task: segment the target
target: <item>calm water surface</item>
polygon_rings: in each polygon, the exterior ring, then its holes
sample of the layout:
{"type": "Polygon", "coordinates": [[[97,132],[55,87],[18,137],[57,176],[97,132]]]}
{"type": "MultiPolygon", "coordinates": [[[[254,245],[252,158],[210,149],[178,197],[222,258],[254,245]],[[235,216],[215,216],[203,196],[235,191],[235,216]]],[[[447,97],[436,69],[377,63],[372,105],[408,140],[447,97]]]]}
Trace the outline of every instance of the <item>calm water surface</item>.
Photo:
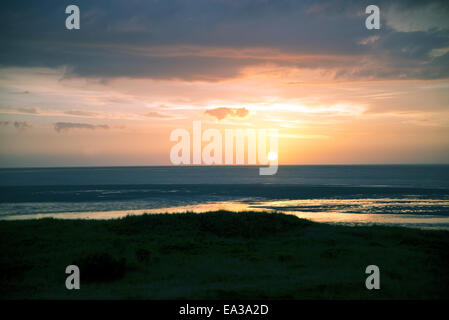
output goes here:
{"type": "Polygon", "coordinates": [[[390,224],[424,228],[449,229],[449,165],[395,165],[349,166],[280,166],[276,176],[258,176],[258,167],[117,167],[0,169],[0,219],[23,219],[47,217],[108,219],[134,214],[168,212],[174,213],[187,211],[200,212],[223,209],[229,210],[280,211],[316,221],[355,225],[364,224],[390,224]]]}

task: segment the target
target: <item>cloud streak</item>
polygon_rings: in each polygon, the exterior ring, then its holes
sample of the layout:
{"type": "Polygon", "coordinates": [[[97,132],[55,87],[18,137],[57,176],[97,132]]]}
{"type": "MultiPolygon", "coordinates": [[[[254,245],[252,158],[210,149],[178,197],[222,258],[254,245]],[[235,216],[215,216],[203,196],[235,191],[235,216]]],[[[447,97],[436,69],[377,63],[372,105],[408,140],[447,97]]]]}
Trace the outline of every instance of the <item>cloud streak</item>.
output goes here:
{"type": "Polygon", "coordinates": [[[84,123],[61,122],[60,122],[58,122],[54,124],[54,128],[56,132],[60,133],[65,132],[72,130],[88,130],[105,129],[103,130],[109,129],[109,126],[104,124],[99,125],[95,125],[84,123]]]}
{"type": "Polygon", "coordinates": [[[64,114],[76,116],[87,117],[93,117],[97,115],[97,113],[93,112],[77,110],[68,110],[70,111],[65,111],[64,114]]]}
{"type": "Polygon", "coordinates": [[[144,115],[149,118],[165,119],[169,119],[173,118],[173,117],[169,115],[163,114],[156,112],[150,112],[144,115]]]}
{"type": "Polygon", "coordinates": [[[37,114],[39,113],[37,109],[38,108],[30,107],[20,107],[22,108],[17,108],[16,110],[22,113],[37,114]]]}

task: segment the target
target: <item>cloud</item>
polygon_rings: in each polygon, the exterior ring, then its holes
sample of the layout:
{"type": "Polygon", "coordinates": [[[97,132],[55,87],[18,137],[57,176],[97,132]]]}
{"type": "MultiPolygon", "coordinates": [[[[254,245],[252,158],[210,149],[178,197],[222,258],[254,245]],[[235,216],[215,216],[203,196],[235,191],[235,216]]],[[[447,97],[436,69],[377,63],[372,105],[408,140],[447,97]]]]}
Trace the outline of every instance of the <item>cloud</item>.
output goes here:
{"type": "Polygon", "coordinates": [[[68,110],[70,111],[65,111],[64,114],[78,116],[92,117],[97,115],[97,113],[93,112],[86,111],[74,110],[68,110]]]}
{"type": "Polygon", "coordinates": [[[109,129],[109,126],[104,124],[102,125],[95,125],[84,123],[80,123],[62,122],[58,122],[54,124],[54,127],[55,131],[59,133],[64,132],[75,129],[85,129],[89,130],[104,129],[109,129]]]}
{"type": "Polygon", "coordinates": [[[156,112],[150,112],[146,114],[145,115],[145,116],[151,118],[168,119],[173,118],[173,117],[169,115],[163,114],[156,112]]]}
{"type": "Polygon", "coordinates": [[[384,12],[384,16],[387,24],[395,30],[408,32],[413,31],[426,31],[432,29],[445,29],[449,28],[449,4],[446,0],[432,1],[416,1],[408,0],[406,1],[394,1],[388,6],[384,12]]]}
{"type": "Polygon", "coordinates": [[[13,94],[27,94],[31,93],[27,90],[23,91],[15,92],[10,92],[13,94]]]}
{"type": "Polygon", "coordinates": [[[68,37],[67,30],[59,25],[64,6],[60,1],[50,1],[44,6],[39,2],[30,2],[25,11],[12,0],[3,0],[0,9],[0,21],[4,27],[0,36],[0,60],[3,66],[66,68],[68,75],[96,78],[112,78],[117,77],[218,81],[239,76],[245,68],[268,63],[283,67],[314,69],[333,72],[341,78],[412,79],[447,78],[449,73],[449,67],[443,60],[435,60],[428,53],[448,47],[449,35],[449,5],[443,0],[419,1],[405,0],[393,1],[379,0],[375,3],[381,8],[382,30],[371,31],[364,29],[365,9],[370,1],[343,0],[327,1],[251,0],[232,1],[212,0],[197,0],[133,1],[132,7],[118,0],[77,1],[82,8],[82,27],[68,37]],[[258,55],[240,55],[239,51],[261,49],[276,49],[279,54],[275,56],[268,50],[258,55]],[[367,61],[373,64],[354,71],[357,65],[364,65],[367,61]],[[305,59],[300,57],[321,57],[325,55],[330,59],[305,59]],[[342,57],[350,58],[351,64],[341,63],[342,57]]]}
{"type": "Polygon", "coordinates": [[[21,108],[16,108],[17,111],[24,113],[37,114],[39,113],[37,109],[33,107],[19,107],[21,108]]]}
{"type": "Polygon", "coordinates": [[[204,113],[208,115],[212,116],[218,119],[219,120],[225,119],[227,117],[236,117],[241,118],[246,117],[249,113],[249,111],[245,108],[244,107],[240,108],[231,108],[221,107],[219,108],[218,108],[207,110],[204,113]]]}
{"type": "Polygon", "coordinates": [[[31,107],[13,107],[15,108],[9,107],[0,107],[0,112],[3,112],[13,114],[24,114],[22,113],[31,114],[39,114],[39,110],[37,108],[31,107]]]}
{"type": "Polygon", "coordinates": [[[15,121],[14,123],[14,127],[19,130],[21,131],[27,129],[31,127],[31,126],[28,122],[24,121],[20,122],[21,121],[15,121]]]}

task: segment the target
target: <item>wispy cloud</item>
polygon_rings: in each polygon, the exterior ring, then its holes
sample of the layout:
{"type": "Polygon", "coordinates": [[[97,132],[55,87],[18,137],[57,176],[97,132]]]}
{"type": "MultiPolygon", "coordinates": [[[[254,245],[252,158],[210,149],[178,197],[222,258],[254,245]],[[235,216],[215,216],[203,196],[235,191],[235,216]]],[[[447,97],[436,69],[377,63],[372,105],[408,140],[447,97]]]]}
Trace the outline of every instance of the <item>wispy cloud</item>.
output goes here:
{"type": "Polygon", "coordinates": [[[168,119],[174,118],[173,117],[169,115],[163,114],[156,112],[150,112],[144,115],[147,117],[151,118],[168,119]]]}
{"type": "Polygon", "coordinates": [[[39,112],[37,108],[31,107],[19,107],[21,108],[17,108],[16,110],[23,113],[38,114],[39,112]]]}
{"type": "Polygon", "coordinates": [[[69,130],[80,129],[94,130],[99,129],[109,129],[109,126],[104,124],[99,125],[95,125],[84,123],[80,123],[62,122],[58,122],[54,124],[54,127],[55,131],[59,133],[69,131],[69,130]]]}
{"type": "Polygon", "coordinates": [[[0,111],[1,113],[18,114],[31,114],[35,115],[39,114],[39,110],[37,108],[33,107],[17,107],[13,108],[9,107],[0,107],[0,111]]]}
{"type": "Polygon", "coordinates": [[[64,114],[77,116],[88,117],[93,117],[97,115],[97,113],[93,112],[77,110],[68,110],[70,111],[65,111],[64,114]]]}

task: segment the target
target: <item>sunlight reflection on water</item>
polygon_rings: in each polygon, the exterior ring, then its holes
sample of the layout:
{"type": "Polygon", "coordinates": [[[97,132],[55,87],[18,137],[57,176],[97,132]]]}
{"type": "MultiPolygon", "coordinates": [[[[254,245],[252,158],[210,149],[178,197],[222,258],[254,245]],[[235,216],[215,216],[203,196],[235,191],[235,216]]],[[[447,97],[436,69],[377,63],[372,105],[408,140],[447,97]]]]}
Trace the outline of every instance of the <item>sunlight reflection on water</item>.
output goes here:
{"type": "Polygon", "coordinates": [[[252,199],[241,199],[237,201],[223,201],[207,202],[198,204],[146,209],[132,210],[95,211],[50,213],[4,216],[0,219],[9,220],[44,218],[49,217],[67,219],[103,219],[120,218],[130,215],[134,215],[162,213],[174,213],[193,212],[197,213],[220,210],[237,211],[268,211],[273,212],[277,211],[318,222],[342,224],[347,225],[368,225],[375,224],[404,226],[421,228],[444,229],[449,230],[449,201],[444,200],[422,199],[411,198],[407,199],[375,198],[377,199],[316,199],[294,200],[259,201],[252,199]]]}

